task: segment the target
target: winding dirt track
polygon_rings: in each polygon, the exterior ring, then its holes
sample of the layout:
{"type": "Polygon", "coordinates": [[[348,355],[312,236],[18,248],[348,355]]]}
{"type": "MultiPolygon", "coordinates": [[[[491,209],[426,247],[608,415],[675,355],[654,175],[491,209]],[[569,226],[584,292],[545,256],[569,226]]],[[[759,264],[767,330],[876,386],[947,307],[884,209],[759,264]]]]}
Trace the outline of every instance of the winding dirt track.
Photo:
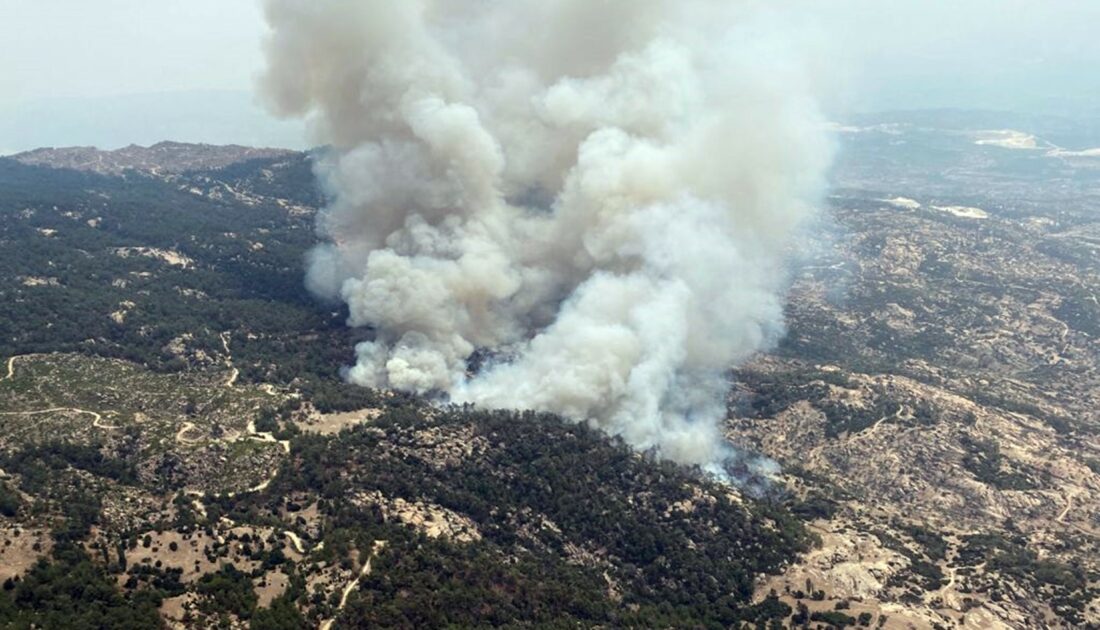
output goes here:
{"type": "Polygon", "coordinates": [[[375,540],[373,547],[362,568],[356,578],[343,588],[340,602],[336,610],[336,616],[323,622],[320,627],[320,630],[330,630],[334,622],[340,611],[344,608],[351,593],[357,588],[362,577],[370,575],[372,570],[371,565],[371,561],[381,549],[385,547],[387,541],[379,540],[375,540]]]}
{"type": "Polygon", "coordinates": [[[290,531],[284,531],[286,537],[291,540],[297,552],[301,554],[305,554],[305,546],[302,541],[300,537],[295,533],[290,531]]]}
{"type": "MultiPolygon", "coordinates": [[[[121,427],[104,423],[104,416],[97,412],[76,408],[62,407],[41,410],[10,412],[0,412],[0,416],[41,415],[51,413],[68,412],[93,416],[93,427],[106,430],[115,430],[121,427]]],[[[286,453],[290,454],[290,442],[277,440],[271,432],[258,432],[254,419],[248,423],[244,439],[251,439],[263,442],[279,444],[286,453]]],[[[231,371],[224,384],[225,389],[233,389],[239,377],[239,370],[235,368],[229,346],[229,333],[221,333],[220,337],[226,354],[225,364],[231,371]]],[[[189,439],[184,436],[189,431],[198,427],[192,422],[185,422],[175,435],[175,440],[181,444],[192,445],[202,442],[204,438],[189,439]]],[[[13,378],[15,361],[20,358],[33,355],[18,355],[9,358],[6,364],[7,372],[0,382],[4,382],[13,378]]],[[[277,468],[265,481],[247,490],[247,492],[260,492],[267,488],[277,475],[277,468]]],[[[219,441],[232,441],[241,438],[239,432],[233,439],[223,438],[219,441]]],[[[299,540],[296,545],[302,546],[299,540]]]]}
{"type": "Polygon", "coordinates": [[[954,589],[957,579],[958,567],[952,566],[947,568],[946,574],[949,575],[949,579],[936,590],[925,593],[924,598],[925,601],[930,601],[937,598],[941,598],[949,591],[954,589]]]}
{"type": "MultiPolygon", "coordinates": [[[[31,416],[65,412],[69,412],[78,414],[89,415],[93,417],[93,427],[106,430],[114,430],[120,428],[116,426],[103,423],[103,416],[97,412],[76,408],[62,407],[29,411],[0,412],[0,416],[31,416]]],[[[31,425],[36,426],[42,422],[31,425]]]]}
{"type": "Polygon", "coordinates": [[[29,411],[0,412],[0,416],[35,415],[40,415],[50,413],[66,412],[67,411],[81,414],[92,415],[95,421],[94,424],[100,428],[115,428],[98,425],[102,420],[102,415],[96,412],[76,408],[64,407],[58,407],[48,409],[29,411]]]}
{"type": "MultiPolygon", "coordinates": [[[[247,423],[245,438],[263,442],[279,444],[288,455],[290,452],[290,441],[278,441],[271,432],[258,432],[254,418],[247,423]]],[[[224,385],[227,389],[232,389],[239,378],[240,371],[234,366],[232,354],[229,345],[230,333],[224,332],[219,335],[226,355],[225,364],[230,370],[230,374],[224,385]]],[[[265,481],[247,490],[246,492],[260,492],[266,489],[279,473],[277,467],[265,481]]]]}
{"type": "Polygon", "coordinates": [[[230,373],[225,384],[225,387],[232,388],[239,378],[239,371],[233,364],[233,360],[229,345],[229,340],[230,336],[228,332],[224,332],[219,335],[226,355],[225,363],[226,367],[230,369],[230,373]]]}
{"type": "MultiPolygon", "coordinates": [[[[237,432],[231,437],[222,437],[214,441],[226,443],[243,439],[247,439],[280,445],[286,453],[290,454],[290,442],[277,440],[271,432],[259,432],[256,426],[255,419],[250,419],[243,436],[237,432]]],[[[224,364],[231,371],[223,386],[227,389],[233,389],[239,377],[239,371],[233,364],[233,359],[229,346],[229,332],[222,332],[220,336],[226,355],[224,364]]],[[[185,422],[175,436],[176,441],[183,444],[192,445],[202,442],[205,438],[189,439],[183,436],[190,430],[196,428],[195,423],[185,422]]],[[[260,492],[266,489],[279,473],[276,467],[264,481],[243,491],[249,493],[260,492]]],[[[237,493],[229,493],[228,496],[232,497],[237,493]]],[[[296,545],[302,546],[299,540],[296,545]]]]}
{"type": "Polygon", "coordinates": [[[14,363],[16,359],[21,358],[18,356],[12,356],[7,362],[7,375],[0,379],[0,383],[4,381],[9,380],[14,377],[14,363]]]}
{"type": "Polygon", "coordinates": [[[283,448],[286,453],[290,454],[290,442],[285,440],[281,441],[276,439],[272,433],[268,432],[259,432],[256,427],[254,420],[250,420],[247,427],[246,437],[258,441],[262,442],[279,444],[283,448]]]}
{"type": "Polygon", "coordinates": [[[870,427],[870,430],[861,432],[863,440],[871,436],[873,436],[884,423],[888,420],[901,420],[902,414],[906,412],[908,408],[906,405],[899,403],[897,411],[892,415],[883,416],[870,427]]]}
{"type": "Polygon", "coordinates": [[[193,439],[184,438],[184,434],[190,430],[196,428],[196,424],[189,422],[185,422],[181,428],[177,433],[175,437],[176,441],[185,444],[195,444],[203,440],[201,439],[203,438],[193,439]]]}
{"type": "Polygon", "coordinates": [[[6,375],[0,378],[0,383],[11,379],[14,377],[14,368],[16,360],[33,357],[40,355],[32,354],[26,354],[24,355],[18,355],[10,357],[7,361],[6,366],[7,368],[6,375]]]}
{"type": "MultiPolygon", "coordinates": [[[[120,428],[116,426],[105,424],[103,420],[103,415],[97,412],[78,408],[66,407],[56,407],[47,409],[30,411],[6,412],[0,412],[0,416],[33,415],[40,415],[49,413],[68,412],[87,415],[93,416],[93,427],[108,430],[114,430],[120,428]]],[[[3,378],[0,378],[0,383],[14,378],[14,366],[17,359],[28,357],[34,355],[18,355],[9,358],[6,364],[7,372],[3,378]]]]}
{"type": "Polygon", "coordinates": [[[88,411],[95,417],[93,424],[93,427],[102,429],[107,430],[115,430],[121,427],[114,425],[103,424],[103,415],[93,412],[88,411]]]}

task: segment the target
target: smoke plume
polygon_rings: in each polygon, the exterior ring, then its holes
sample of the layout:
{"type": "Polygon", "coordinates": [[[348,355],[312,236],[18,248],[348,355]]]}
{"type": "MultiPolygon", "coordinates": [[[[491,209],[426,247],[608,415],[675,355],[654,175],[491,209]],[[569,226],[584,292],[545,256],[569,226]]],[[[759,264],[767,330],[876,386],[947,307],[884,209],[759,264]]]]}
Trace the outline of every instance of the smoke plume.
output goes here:
{"type": "Polygon", "coordinates": [[[309,118],[318,141],[332,147],[317,169],[333,200],[317,221],[323,243],[309,255],[307,284],[319,297],[347,302],[350,326],[373,326],[377,338],[356,347],[357,363],[347,371],[348,380],[365,386],[447,394],[450,400],[489,407],[545,410],[593,424],[637,447],[686,464],[714,465],[727,455],[719,425],[725,414],[726,370],[782,335],[783,252],[794,231],[810,216],[830,153],[804,68],[756,3],[711,0],[265,0],[271,29],[263,91],[279,114],[309,118]],[[474,354],[490,357],[475,375],[469,368],[474,354]]]}

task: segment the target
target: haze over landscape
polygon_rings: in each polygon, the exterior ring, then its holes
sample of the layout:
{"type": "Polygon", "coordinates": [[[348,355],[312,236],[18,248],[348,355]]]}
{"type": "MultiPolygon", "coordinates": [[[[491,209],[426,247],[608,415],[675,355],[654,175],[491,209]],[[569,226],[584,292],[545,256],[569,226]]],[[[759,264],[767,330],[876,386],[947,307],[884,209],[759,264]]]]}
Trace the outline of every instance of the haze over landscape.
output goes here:
{"type": "Polygon", "coordinates": [[[1100,72],[1097,2],[797,0],[193,0],[189,2],[0,1],[0,628],[332,630],[343,628],[882,628],[886,630],[1100,628],[1100,72]]]}
{"type": "MultiPolygon", "coordinates": [[[[254,82],[263,69],[262,42],[268,31],[258,2],[198,0],[185,4],[128,0],[109,0],[91,5],[75,0],[3,0],[0,29],[0,137],[0,155],[45,146],[92,145],[109,150],[133,143],[150,144],[162,139],[303,148],[311,143],[301,126],[273,120],[254,98],[254,82]]],[[[1088,0],[1033,2],[1026,0],[900,1],[846,0],[824,3],[801,0],[770,4],[769,10],[794,44],[813,47],[827,95],[826,110],[836,118],[852,112],[938,108],[990,109],[1034,113],[1098,116],[1100,46],[1092,28],[1100,19],[1100,6],[1088,0]]]]}

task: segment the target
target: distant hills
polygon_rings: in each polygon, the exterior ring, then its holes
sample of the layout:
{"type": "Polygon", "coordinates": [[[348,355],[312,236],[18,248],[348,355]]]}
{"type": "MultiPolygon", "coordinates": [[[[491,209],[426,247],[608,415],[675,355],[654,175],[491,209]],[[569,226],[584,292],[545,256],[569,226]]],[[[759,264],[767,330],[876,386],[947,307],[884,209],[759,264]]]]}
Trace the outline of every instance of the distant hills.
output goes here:
{"type": "Polygon", "coordinates": [[[115,149],[131,144],[151,145],[168,138],[184,142],[306,148],[306,133],[300,121],[282,121],[266,113],[249,91],[206,91],[127,94],[94,98],[54,98],[16,104],[4,103],[0,96],[0,155],[8,155],[41,147],[58,146],[92,146],[115,149]]]}
{"type": "Polygon", "coordinates": [[[270,159],[288,156],[295,152],[283,149],[254,148],[236,145],[219,146],[165,141],[146,147],[134,145],[111,151],[106,151],[91,147],[42,148],[10,156],[15,160],[28,165],[92,172],[104,175],[117,175],[129,170],[142,171],[154,174],[180,174],[186,172],[218,169],[253,159],[270,159]]]}

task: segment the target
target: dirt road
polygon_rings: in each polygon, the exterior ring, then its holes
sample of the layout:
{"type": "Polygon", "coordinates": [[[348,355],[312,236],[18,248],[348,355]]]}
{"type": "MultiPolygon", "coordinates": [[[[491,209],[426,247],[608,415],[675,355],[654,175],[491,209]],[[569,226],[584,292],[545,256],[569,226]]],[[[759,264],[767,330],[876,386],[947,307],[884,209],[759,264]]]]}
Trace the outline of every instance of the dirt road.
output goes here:
{"type": "MultiPolygon", "coordinates": [[[[375,540],[373,547],[362,568],[357,577],[343,589],[340,601],[336,611],[337,615],[344,608],[351,593],[357,588],[362,577],[370,575],[372,570],[371,566],[371,562],[374,557],[387,543],[387,541],[375,540]]],[[[335,617],[325,621],[320,625],[320,630],[330,630],[335,621],[335,617]]]]}

